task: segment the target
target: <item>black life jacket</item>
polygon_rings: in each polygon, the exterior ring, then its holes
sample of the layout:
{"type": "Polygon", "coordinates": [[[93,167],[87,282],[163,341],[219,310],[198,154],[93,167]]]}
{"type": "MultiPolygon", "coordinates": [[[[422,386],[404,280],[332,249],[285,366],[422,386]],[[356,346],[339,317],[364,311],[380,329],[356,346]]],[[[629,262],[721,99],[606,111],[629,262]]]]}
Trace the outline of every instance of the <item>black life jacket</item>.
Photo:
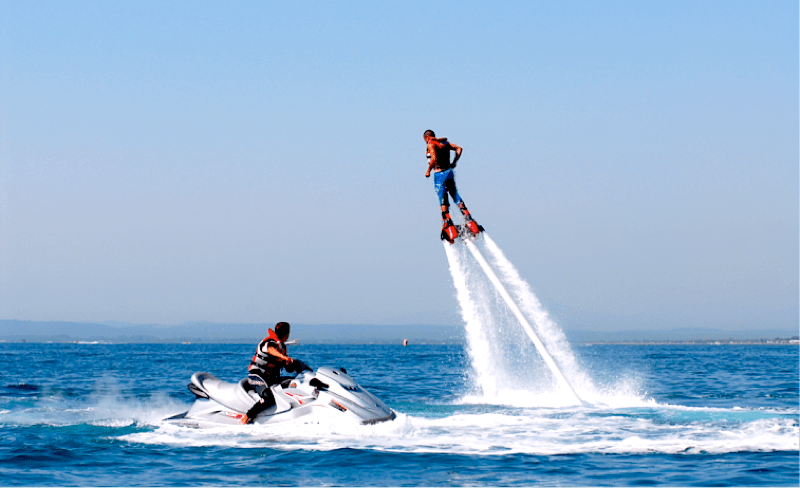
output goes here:
{"type": "Polygon", "coordinates": [[[269,335],[258,344],[256,354],[254,355],[248,368],[249,374],[256,374],[265,378],[270,377],[276,377],[280,375],[280,371],[283,366],[283,361],[276,357],[270,355],[262,350],[271,346],[276,348],[281,354],[286,355],[287,353],[286,345],[280,341],[276,333],[271,329],[269,329],[269,335]]]}
{"type": "MultiPolygon", "coordinates": [[[[451,168],[450,155],[450,145],[446,138],[440,138],[438,139],[434,138],[434,149],[436,153],[436,164],[434,168],[439,169],[443,171],[451,168]]],[[[430,163],[431,155],[429,151],[425,155],[430,163]]]]}

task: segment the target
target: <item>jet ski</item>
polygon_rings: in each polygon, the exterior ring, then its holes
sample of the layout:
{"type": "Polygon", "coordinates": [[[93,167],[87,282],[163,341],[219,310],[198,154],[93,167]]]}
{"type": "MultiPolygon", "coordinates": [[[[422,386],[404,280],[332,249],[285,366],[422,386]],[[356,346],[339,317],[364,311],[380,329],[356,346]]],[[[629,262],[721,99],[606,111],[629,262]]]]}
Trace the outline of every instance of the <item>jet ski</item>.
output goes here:
{"type": "MultiPolygon", "coordinates": [[[[394,419],[397,415],[379,399],[365,390],[342,368],[320,367],[315,372],[309,368],[292,377],[287,377],[271,387],[276,403],[256,416],[252,423],[267,424],[290,421],[305,423],[317,423],[321,420],[350,420],[362,424],[373,424],[394,419]]],[[[248,388],[246,379],[233,383],[222,380],[207,372],[199,372],[192,375],[188,388],[196,397],[195,402],[188,411],[165,419],[169,423],[194,427],[209,423],[222,424],[238,424],[245,414],[260,398],[258,394],[248,388]]]]}

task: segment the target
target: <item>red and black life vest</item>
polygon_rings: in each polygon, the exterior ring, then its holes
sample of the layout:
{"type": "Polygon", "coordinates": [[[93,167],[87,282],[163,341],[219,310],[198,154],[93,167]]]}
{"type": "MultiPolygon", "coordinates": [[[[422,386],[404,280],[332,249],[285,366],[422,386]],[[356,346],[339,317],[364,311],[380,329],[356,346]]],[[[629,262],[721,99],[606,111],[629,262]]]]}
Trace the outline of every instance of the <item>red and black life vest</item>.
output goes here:
{"type": "Polygon", "coordinates": [[[271,347],[276,348],[281,354],[286,355],[287,353],[286,345],[280,340],[274,330],[269,329],[269,335],[258,344],[256,354],[254,355],[248,368],[249,374],[256,374],[265,378],[274,377],[278,377],[283,366],[283,360],[268,354],[263,350],[271,347]]]}
{"type": "MultiPolygon", "coordinates": [[[[446,138],[431,138],[431,143],[434,147],[436,155],[436,163],[433,169],[438,169],[443,171],[451,168],[450,155],[450,151],[451,147],[446,138]]],[[[428,149],[427,155],[428,161],[431,158],[430,149],[428,149]]]]}

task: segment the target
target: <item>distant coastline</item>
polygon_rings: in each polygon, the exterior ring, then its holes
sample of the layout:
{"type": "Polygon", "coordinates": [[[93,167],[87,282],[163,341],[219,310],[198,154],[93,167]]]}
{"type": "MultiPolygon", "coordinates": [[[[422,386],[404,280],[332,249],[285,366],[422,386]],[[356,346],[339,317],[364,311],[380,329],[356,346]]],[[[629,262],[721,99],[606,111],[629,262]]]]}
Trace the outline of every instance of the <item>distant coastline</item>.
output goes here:
{"type": "MultiPolygon", "coordinates": [[[[230,324],[206,322],[198,322],[175,325],[116,323],[43,322],[12,320],[0,320],[0,341],[9,342],[52,343],[191,343],[214,344],[251,344],[263,338],[274,324],[230,324]]],[[[464,342],[463,327],[435,325],[407,325],[403,326],[387,325],[341,324],[321,325],[292,323],[291,339],[299,340],[303,344],[392,344],[407,339],[413,344],[451,344],[464,342]]]]}
{"type": "MultiPolygon", "coordinates": [[[[578,342],[574,344],[587,346],[604,345],[657,346],[682,345],[688,345],[707,346],[711,345],[726,346],[744,345],[783,346],[800,346],[800,339],[776,339],[764,340],[734,341],[650,341],[578,342]]],[[[28,343],[33,344],[76,344],[83,345],[106,344],[224,344],[251,344],[246,341],[188,341],[166,340],[159,341],[154,339],[137,341],[96,341],[74,340],[63,341],[59,340],[46,340],[43,338],[34,340],[12,340],[0,339],[0,344],[28,343]]],[[[389,345],[393,344],[400,345],[400,341],[345,342],[336,342],[318,341],[316,342],[300,342],[296,346],[321,344],[336,345],[389,345]]],[[[461,344],[464,342],[452,341],[435,342],[425,341],[419,341],[410,345],[430,345],[461,344]]]]}
{"type": "Polygon", "coordinates": [[[581,344],[588,345],[701,345],[705,346],[710,345],[718,345],[722,346],[729,345],[791,345],[796,346],[800,345],[800,339],[796,336],[793,337],[769,339],[747,340],[715,340],[693,341],[591,341],[581,342],[581,344]]]}
{"type": "MultiPolygon", "coordinates": [[[[0,342],[13,343],[189,343],[216,344],[249,344],[263,337],[273,324],[231,324],[207,322],[195,322],[176,325],[136,324],[112,322],[102,323],[25,321],[2,319],[0,323],[0,342]]],[[[574,344],[598,345],[605,344],[648,345],[737,345],[741,344],[784,345],[798,345],[798,332],[793,329],[730,330],[677,328],[672,330],[634,330],[624,331],[564,330],[567,340],[574,344]]],[[[324,324],[293,324],[292,337],[302,344],[398,344],[407,339],[410,344],[465,344],[464,328],[460,325],[432,325],[426,324],[406,325],[324,324]]]]}

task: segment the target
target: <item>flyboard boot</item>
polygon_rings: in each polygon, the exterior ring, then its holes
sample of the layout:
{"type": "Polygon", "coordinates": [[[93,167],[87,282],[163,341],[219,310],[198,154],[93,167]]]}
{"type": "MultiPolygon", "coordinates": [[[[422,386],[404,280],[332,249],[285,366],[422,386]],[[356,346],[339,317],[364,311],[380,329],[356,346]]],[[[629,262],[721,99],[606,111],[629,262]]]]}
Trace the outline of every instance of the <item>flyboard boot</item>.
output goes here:
{"type": "Polygon", "coordinates": [[[442,211],[443,225],[441,235],[441,239],[447,241],[451,244],[454,244],[455,239],[459,237],[458,230],[452,221],[448,211],[442,211]]]}
{"type": "Polygon", "coordinates": [[[458,205],[464,217],[465,222],[465,226],[473,235],[477,235],[480,232],[484,231],[484,228],[478,224],[472,217],[469,211],[466,207],[462,200],[458,205]]]}

